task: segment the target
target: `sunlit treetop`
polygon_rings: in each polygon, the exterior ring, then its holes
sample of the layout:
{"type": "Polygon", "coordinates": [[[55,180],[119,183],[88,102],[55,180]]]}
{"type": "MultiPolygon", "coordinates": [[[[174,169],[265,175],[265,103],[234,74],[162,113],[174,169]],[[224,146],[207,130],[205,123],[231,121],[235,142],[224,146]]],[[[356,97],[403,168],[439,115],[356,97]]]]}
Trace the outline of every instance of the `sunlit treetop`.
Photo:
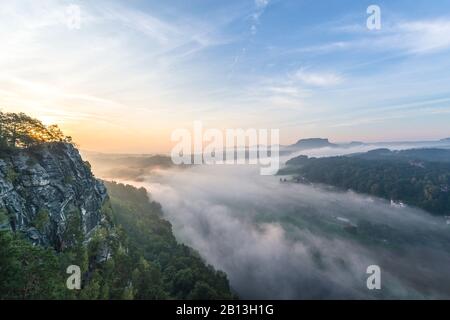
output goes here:
{"type": "Polygon", "coordinates": [[[46,126],[40,121],[31,117],[30,117],[23,113],[6,113],[0,112],[0,147],[21,148],[26,148],[44,143],[55,142],[60,142],[73,143],[71,136],[65,136],[57,125],[52,125],[46,126]]]}

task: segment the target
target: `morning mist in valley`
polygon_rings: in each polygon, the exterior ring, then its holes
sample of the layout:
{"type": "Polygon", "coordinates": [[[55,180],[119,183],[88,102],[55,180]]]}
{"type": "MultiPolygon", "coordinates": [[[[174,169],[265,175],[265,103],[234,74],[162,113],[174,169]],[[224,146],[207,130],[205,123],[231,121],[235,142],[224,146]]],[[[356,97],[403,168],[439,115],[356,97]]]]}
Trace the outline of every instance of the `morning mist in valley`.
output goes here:
{"type": "MultiPolygon", "coordinates": [[[[392,206],[389,201],[317,184],[296,183],[283,176],[260,176],[258,166],[243,165],[191,166],[184,168],[156,165],[141,168],[142,175],[137,178],[134,173],[127,178],[121,169],[117,181],[147,188],[152,199],[161,203],[165,217],[171,222],[178,239],[196,249],[207,262],[227,273],[232,287],[242,299],[387,299],[450,298],[450,271],[441,266],[450,264],[450,254],[447,249],[450,244],[449,228],[443,217],[435,217],[424,211],[407,206],[392,206]],[[366,284],[368,276],[366,270],[369,265],[379,265],[382,271],[382,291],[368,290],[366,284]]],[[[300,153],[318,157],[364,152],[372,148],[365,146],[352,148],[327,148],[308,150],[300,153]]],[[[113,179],[114,168],[110,167],[108,179],[113,179]]],[[[283,161],[288,160],[292,155],[283,157],[283,161]]]]}

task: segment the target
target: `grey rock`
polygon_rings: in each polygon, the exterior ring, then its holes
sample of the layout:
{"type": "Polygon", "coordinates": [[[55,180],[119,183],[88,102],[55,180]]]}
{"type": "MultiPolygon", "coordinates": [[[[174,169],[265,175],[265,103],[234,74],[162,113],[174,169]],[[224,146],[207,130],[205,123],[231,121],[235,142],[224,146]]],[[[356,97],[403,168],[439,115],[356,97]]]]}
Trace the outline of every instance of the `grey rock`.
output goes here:
{"type": "Polygon", "coordinates": [[[16,232],[24,232],[33,243],[42,245],[51,246],[58,250],[62,250],[66,244],[64,244],[63,235],[67,228],[67,221],[70,215],[75,214],[80,216],[82,228],[87,242],[92,231],[105,221],[102,211],[102,207],[109,198],[104,184],[94,177],[89,167],[82,159],[78,151],[73,145],[65,143],[50,143],[26,149],[6,152],[0,150],[0,209],[7,212],[10,223],[9,228],[16,232]],[[48,216],[48,222],[41,230],[37,230],[35,224],[36,215],[44,210],[48,216]]]}

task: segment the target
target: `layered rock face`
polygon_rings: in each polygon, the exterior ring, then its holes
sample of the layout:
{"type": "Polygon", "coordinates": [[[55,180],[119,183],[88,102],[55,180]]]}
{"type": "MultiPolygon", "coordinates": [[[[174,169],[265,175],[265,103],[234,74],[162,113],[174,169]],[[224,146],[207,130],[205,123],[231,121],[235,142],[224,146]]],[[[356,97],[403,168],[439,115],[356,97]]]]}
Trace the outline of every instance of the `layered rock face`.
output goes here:
{"type": "Polygon", "coordinates": [[[66,245],[63,236],[68,227],[68,221],[74,214],[81,225],[85,239],[88,240],[93,231],[105,221],[104,206],[109,205],[107,192],[102,182],[98,181],[93,175],[88,164],[83,161],[78,151],[73,145],[65,143],[50,143],[22,150],[0,151],[0,210],[4,218],[0,223],[0,229],[9,228],[16,232],[23,232],[33,243],[46,246],[51,246],[58,250],[62,250],[66,245]]]}

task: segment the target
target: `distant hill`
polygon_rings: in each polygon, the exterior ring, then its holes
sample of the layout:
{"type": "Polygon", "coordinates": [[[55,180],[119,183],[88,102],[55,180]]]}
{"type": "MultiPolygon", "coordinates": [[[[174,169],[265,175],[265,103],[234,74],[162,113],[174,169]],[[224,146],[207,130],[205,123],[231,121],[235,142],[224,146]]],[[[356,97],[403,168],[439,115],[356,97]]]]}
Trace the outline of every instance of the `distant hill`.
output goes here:
{"type": "Polygon", "coordinates": [[[357,157],[362,159],[371,160],[394,160],[417,161],[442,162],[450,162],[450,149],[426,148],[415,149],[401,150],[396,150],[392,151],[386,148],[382,148],[369,151],[365,153],[358,153],[348,155],[351,157],[357,157]]]}
{"type": "Polygon", "coordinates": [[[402,141],[380,142],[373,142],[369,143],[358,141],[354,141],[347,143],[332,143],[326,138],[309,138],[307,139],[300,139],[294,144],[284,146],[280,148],[281,154],[286,155],[295,152],[305,150],[316,149],[328,147],[335,148],[351,148],[361,146],[372,146],[375,148],[382,148],[386,147],[388,148],[399,149],[407,147],[412,148],[438,148],[443,149],[445,148],[450,149],[450,138],[445,138],[440,140],[430,141],[402,141]]]}
{"type": "Polygon", "coordinates": [[[300,150],[314,149],[318,148],[331,147],[335,147],[339,145],[331,143],[330,144],[329,139],[317,138],[310,138],[308,139],[302,139],[298,140],[295,144],[288,146],[289,147],[294,148],[300,150]]]}
{"type": "Polygon", "coordinates": [[[295,157],[286,163],[287,167],[280,170],[279,175],[293,175],[298,182],[302,181],[325,184],[346,190],[351,190],[391,200],[395,203],[400,202],[421,208],[431,213],[443,216],[450,215],[450,149],[431,149],[413,149],[398,151],[392,151],[388,149],[377,149],[368,152],[343,156],[319,158],[309,158],[305,156],[295,157]]]}
{"type": "Polygon", "coordinates": [[[328,138],[309,138],[307,139],[300,139],[294,144],[289,145],[280,147],[280,155],[284,156],[291,154],[295,152],[314,149],[327,148],[349,148],[367,145],[363,142],[355,141],[347,143],[334,143],[330,142],[328,138]]]}
{"type": "Polygon", "coordinates": [[[155,170],[168,168],[173,165],[171,158],[169,156],[161,155],[143,155],[121,154],[107,154],[84,151],[83,155],[85,158],[91,165],[95,175],[104,179],[112,180],[117,179],[138,181],[142,181],[144,177],[152,174],[155,170]]]}

